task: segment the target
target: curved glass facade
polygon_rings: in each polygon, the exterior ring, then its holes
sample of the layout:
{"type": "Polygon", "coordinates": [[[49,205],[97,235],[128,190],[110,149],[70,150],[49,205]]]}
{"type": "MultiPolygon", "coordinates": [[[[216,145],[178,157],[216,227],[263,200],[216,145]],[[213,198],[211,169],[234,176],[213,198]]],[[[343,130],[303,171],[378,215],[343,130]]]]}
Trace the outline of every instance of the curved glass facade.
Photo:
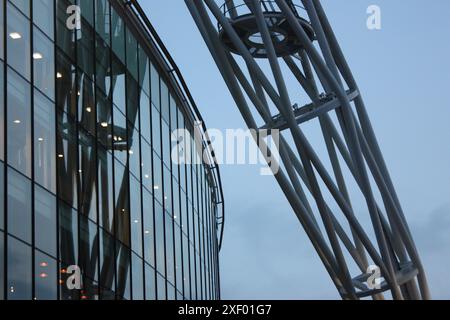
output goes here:
{"type": "Polygon", "coordinates": [[[171,135],[174,129],[194,130],[195,117],[176,80],[168,70],[164,56],[152,44],[151,38],[135,12],[118,0],[2,0],[0,10],[0,299],[76,300],[113,299],[153,300],[158,299],[216,299],[220,297],[218,266],[217,186],[214,182],[212,168],[205,164],[176,164],[172,160],[172,149],[176,157],[189,147],[194,150],[192,158],[205,151],[192,140],[177,140],[171,135]]]}

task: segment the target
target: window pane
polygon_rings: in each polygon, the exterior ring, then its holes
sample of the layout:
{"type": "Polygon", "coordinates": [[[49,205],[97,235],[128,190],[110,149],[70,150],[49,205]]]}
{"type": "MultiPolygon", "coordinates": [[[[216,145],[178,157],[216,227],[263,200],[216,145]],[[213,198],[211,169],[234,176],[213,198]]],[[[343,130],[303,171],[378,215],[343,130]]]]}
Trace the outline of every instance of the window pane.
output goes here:
{"type": "Polygon", "coordinates": [[[0,7],[0,59],[4,59],[4,7],[2,4],[0,7]]]}
{"type": "Polygon", "coordinates": [[[65,111],[74,118],[77,116],[77,90],[76,73],[74,65],[71,62],[60,50],[57,50],[57,54],[56,58],[57,62],[57,71],[56,78],[57,76],[56,87],[57,87],[56,94],[56,102],[59,109],[65,111]]]}
{"type": "Polygon", "coordinates": [[[96,179],[96,143],[94,138],[83,130],[79,130],[79,135],[79,169],[80,192],[79,196],[80,204],[79,208],[80,214],[90,218],[93,221],[97,222],[97,202],[96,179]]]}
{"type": "Polygon", "coordinates": [[[78,191],[77,187],[78,173],[78,150],[76,125],[74,121],[63,112],[58,111],[57,118],[58,127],[57,132],[57,161],[59,196],[68,204],[75,208],[78,206],[78,191]]]}
{"type": "Polygon", "coordinates": [[[26,178],[13,169],[8,169],[8,233],[17,237],[26,242],[31,243],[31,222],[32,218],[31,197],[31,182],[26,178]]]}
{"type": "Polygon", "coordinates": [[[154,249],[154,237],[153,206],[153,200],[152,195],[148,191],[144,189],[143,194],[143,208],[144,230],[144,247],[145,251],[144,255],[145,257],[145,261],[153,267],[155,266],[154,249]]]}
{"type": "Polygon", "coordinates": [[[139,89],[137,81],[135,81],[128,73],[127,80],[127,118],[133,125],[134,126],[139,129],[139,89]]]}
{"type": "Polygon", "coordinates": [[[15,7],[8,3],[7,8],[7,27],[8,41],[7,45],[8,63],[11,66],[27,79],[30,79],[30,21],[22,15],[15,7]]]}
{"type": "Polygon", "coordinates": [[[1,276],[0,277],[0,300],[4,300],[4,274],[5,276],[4,269],[4,265],[5,261],[4,259],[5,255],[4,240],[4,233],[0,231],[0,275],[3,275],[1,276]]]}
{"type": "Polygon", "coordinates": [[[163,202],[163,198],[162,179],[162,167],[161,160],[154,152],[153,155],[154,176],[153,184],[154,182],[153,190],[155,198],[161,203],[163,202]]]}
{"type": "Polygon", "coordinates": [[[126,114],[126,86],[125,88],[126,83],[125,78],[126,70],[124,66],[117,60],[113,58],[113,65],[112,63],[113,73],[113,102],[123,114],[126,114]]]}
{"type": "Polygon", "coordinates": [[[114,149],[114,155],[123,165],[127,164],[128,160],[128,146],[127,122],[125,116],[115,107],[113,107],[114,116],[114,133],[113,137],[114,149]]]}
{"type": "Polygon", "coordinates": [[[122,19],[117,13],[115,9],[111,8],[112,14],[112,24],[111,28],[112,34],[112,47],[113,51],[118,58],[125,64],[126,63],[125,56],[125,26],[122,19]]]}
{"type": "Polygon", "coordinates": [[[34,28],[34,48],[33,52],[34,68],[34,85],[51,99],[54,100],[55,85],[54,48],[52,42],[41,32],[36,28],[34,28]]]}
{"type": "Polygon", "coordinates": [[[146,300],[155,300],[156,298],[155,274],[155,270],[150,266],[147,263],[145,266],[145,284],[146,296],[146,300]]]}
{"type": "Polygon", "coordinates": [[[165,247],[164,238],[164,215],[162,207],[159,203],[155,203],[155,227],[156,255],[157,271],[163,275],[165,275],[165,260],[164,245],[165,247]]]}
{"type": "Polygon", "coordinates": [[[176,286],[178,291],[182,292],[183,290],[183,284],[182,263],[182,248],[181,235],[182,235],[180,227],[175,224],[175,234],[174,232],[175,238],[175,262],[176,282],[176,286]]]}
{"type": "MultiPolygon", "coordinates": [[[[89,77],[93,77],[94,71],[94,31],[92,27],[83,19],[81,25],[81,30],[77,30],[77,59],[78,65],[89,77]]],[[[89,1],[92,6],[92,1],[90,0],[89,1]]],[[[82,14],[83,16],[83,10],[81,10],[82,14]]]]}
{"type": "Polygon", "coordinates": [[[175,281],[174,264],[174,254],[173,225],[173,221],[170,217],[170,216],[166,214],[165,217],[165,225],[166,247],[166,262],[167,274],[166,278],[172,285],[175,281]]]}
{"type": "Polygon", "coordinates": [[[32,300],[32,252],[31,247],[11,237],[8,237],[8,265],[7,286],[8,300],[32,300]]]}
{"type": "Polygon", "coordinates": [[[63,264],[70,266],[71,265],[78,265],[78,216],[76,211],[75,211],[60,200],[59,205],[59,234],[60,258],[63,264]]]}
{"type": "Polygon", "coordinates": [[[53,22],[54,8],[54,0],[32,0],[33,6],[33,15],[34,23],[44,32],[53,40],[54,34],[54,26],[53,22]]]}
{"type": "Polygon", "coordinates": [[[147,94],[142,91],[141,90],[140,101],[140,117],[141,125],[140,123],[141,133],[142,135],[147,142],[151,143],[151,128],[150,103],[150,99],[147,95],[147,94]]]}
{"type": "Polygon", "coordinates": [[[51,194],[36,185],[35,190],[35,246],[39,249],[54,257],[57,255],[57,231],[56,198],[51,194]]]}
{"type": "Polygon", "coordinates": [[[91,135],[96,136],[96,130],[95,91],[94,84],[92,80],[84,73],[79,72],[78,80],[82,87],[78,89],[78,107],[79,113],[78,118],[81,125],[84,129],[88,131],[91,135]]]}
{"type": "Polygon", "coordinates": [[[81,11],[82,18],[83,18],[92,26],[94,25],[93,20],[94,22],[94,10],[93,1],[91,0],[78,0],[78,3],[80,7],[81,11]]]}
{"type": "Polygon", "coordinates": [[[152,119],[152,142],[153,150],[155,150],[158,155],[161,155],[161,120],[159,112],[157,111],[155,107],[152,107],[152,115],[151,113],[152,119]]]}
{"type": "MultiPolygon", "coordinates": [[[[4,223],[5,219],[4,212],[4,196],[0,196],[0,230],[4,230],[4,223]]],[[[4,195],[4,166],[3,162],[0,161],[0,195],[4,195]]]]}
{"type": "Polygon", "coordinates": [[[159,74],[157,70],[153,64],[151,64],[151,92],[152,104],[156,107],[159,112],[160,109],[160,89],[159,78],[159,74]]]}
{"type": "Polygon", "coordinates": [[[106,42],[97,36],[96,41],[96,83],[97,87],[101,89],[103,93],[109,95],[111,86],[111,59],[110,50],[106,42]]]}
{"type": "Polygon", "coordinates": [[[96,98],[97,107],[96,105],[97,113],[97,137],[99,141],[102,145],[110,150],[112,149],[112,116],[111,101],[101,90],[97,89],[96,98]]]}
{"type": "Polygon", "coordinates": [[[110,44],[110,6],[108,0],[95,0],[95,11],[96,31],[106,43],[110,44]]]}
{"type": "Polygon", "coordinates": [[[140,149],[140,135],[138,130],[137,129],[130,126],[129,129],[129,164],[130,170],[133,175],[140,180],[140,170],[141,166],[140,149]]]}
{"type": "Polygon", "coordinates": [[[114,243],[113,239],[109,234],[104,231],[101,231],[100,246],[100,286],[108,290],[115,290],[115,267],[114,256],[115,258],[114,249],[114,243]]]}
{"type": "Polygon", "coordinates": [[[140,45],[139,48],[139,83],[144,92],[148,95],[150,95],[150,62],[148,57],[144,50],[140,45]]]}
{"type": "Polygon", "coordinates": [[[161,80],[161,114],[163,119],[168,123],[170,123],[170,114],[169,97],[169,93],[168,88],[165,82],[166,81],[161,80]]]}
{"type": "Polygon", "coordinates": [[[35,180],[41,185],[56,194],[56,176],[55,172],[56,168],[56,146],[55,123],[56,119],[55,114],[55,105],[43,95],[35,90],[34,103],[34,138],[35,142],[34,144],[35,152],[34,156],[35,180]]]}
{"type": "Polygon", "coordinates": [[[38,251],[35,251],[35,296],[36,300],[57,300],[57,265],[56,261],[52,258],[38,251]]]}
{"type": "Polygon", "coordinates": [[[7,124],[8,136],[8,163],[22,173],[28,176],[31,176],[31,109],[30,88],[29,84],[16,73],[10,69],[8,69],[8,85],[7,89],[8,101],[8,120],[7,124]]]}
{"type": "Polygon", "coordinates": [[[10,0],[8,1],[12,3],[18,8],[22,11],[22,13],[29,17],[30,13],[30,0],[10,0]]]}
{"type": "Polygon", "coordinates": [[[132,256],[132,280],[133,286],[132,284],[133,292],[133,300],[143,300],[144,298],[144,277],[143,262],[140,257],[133,253],[132,256]]]}
{"type": "Polygon", "coordinates": [[[75,29],[71,30],[70,28],[67,28],[67,19],[68,17],[67,12],[67,8],[72,5],[74,1],[66,0],[57,0],[57,27],[56,31],[57,45],[70,57],[76,58],[75,51],[75,29]]]}
{"type": "Polygon", "coordinates": [[[129,203],[129,181],[128,170],[119,162],[115,160],[115,187],[116,207],[115,205],[116,212],[115,216],[116,220],[116,236],[118,240],[122,241],[126,246],[130,246],[130,226],[129,203]]]}
{"type": "Polygon", "coordinates": [[[131,299],[131,294],[130,289],[131,291],[130,270],[130,262],[131,258],[129,249],[119,242],[116,242],[116,250],[117,272],[117,294],[119,299],[123,298],[127,300],[131,299]]]}
{"type": "Polygon", "coordinates": [[[97,225],[92,222],[85,217],[80,217],[80,266],[83,271],[83,275],[95,281],[99,280],[98,279],[98,248],[97,225]]]}
{"type": "MultiPolygon", "coordinates": [[[[4,160],[4,149],[5,145],[4,136],[4,128],[5,124],[4,123],[5,119],[4,112],[4,100],[5,94],[4,90],[0,90],[0,160],[4,160]]],[[[3,62],[0,61],[0,88],[4,88],[4,66],[3,62]]],[[[0,31],[1,33],[1,29],[0,27],[0,31]]]]}
{"type": "Polygon", "coordinates": [[[126,39],[127,41],[126,46],[127,68],[136,81],[139,79],[138,76],[138,53],[137,42],[135,38],[129,29],[126,29],[126,39]]]}
{"type": "Polygon", "coordinates": [[[141,140],[142,156],[142,182],[145,187],[150,191],[154,190],[153,189],[152,176],[153,175],[152,170],[152,152],[150,144],[148,144],[145,140],[141,140]]]}
{"type": "Polygon", "coordinates": [[[141,192],[140,183],[132,176],[130,176],[130,200],[131,222],[131,233],[132,239],[131,246],[132,244],[132,249],[137,255],[141,257],[143,256],[142,249],[142,227],[141,196],[141,192]]]}
{"type": "Polygon", "coordinates": [[[160,300],[166,300],[166,282],[164,278],[158,272],[157,275],[157,299],[160,300]]]}
{"type": "Polygon", "coordinates": [[[114,201],[113,196],[113,164],[112,155],[103,148],[99,147],[98,150],[98,177],[99,199],[100,225],[111,234],[114,232],[113,227],[113,205],[114,201]]]}

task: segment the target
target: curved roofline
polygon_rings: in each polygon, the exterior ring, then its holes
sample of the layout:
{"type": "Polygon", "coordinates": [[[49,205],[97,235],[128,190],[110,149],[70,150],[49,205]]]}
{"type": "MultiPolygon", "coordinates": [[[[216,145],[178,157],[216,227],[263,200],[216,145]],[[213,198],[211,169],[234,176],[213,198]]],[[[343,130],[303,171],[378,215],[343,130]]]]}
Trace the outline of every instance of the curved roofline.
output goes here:
{"type": "Polygon", "coordinates": [[[134,21],[139,24],[134,27],[143,29],[146,33],[139,35],[149,47],[153,55],[158,54],[155,58],[159,59],[162,66],[166,65],[165,76],[171,81],[174,88],[177,92],[178,98],[182,103],[186,114],[190,119],[192,125],[201,124],[201,129],[204,147],[208,152],[209,163],[214,163],[210,166],[205,163],[205,166],[210,175],[210,179],[213,189],[214,202],[218,208],[218,212],[216,212],[216,223],[220,233],[218,237],[219,252],[222,247],[225,222],[225,206],[221,176],[219,166],[217,163],[215,153],[208,133],[206,124],[192,96],[180,70],[142,8],[137,0],[122,1],[116,0],[115,2],[123,8],[128,9],[127,12],[131,13],[134,21]]]}

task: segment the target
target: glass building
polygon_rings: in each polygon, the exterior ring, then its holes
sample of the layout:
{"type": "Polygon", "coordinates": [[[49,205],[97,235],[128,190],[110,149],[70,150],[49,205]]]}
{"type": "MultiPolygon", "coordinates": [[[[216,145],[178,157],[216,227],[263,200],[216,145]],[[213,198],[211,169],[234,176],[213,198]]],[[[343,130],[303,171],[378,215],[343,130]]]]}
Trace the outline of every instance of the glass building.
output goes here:
{"type": "Polygon", "coordinates": [[[136,1],[104,0],[0,0],[0,300],[57,300],[131,299],[135,300],[220,299],[218,258],[223,226],[223,199],[218,168],[201,161],[178,165],[172,159],[192,148],[191,160],[201,159],[200,154],[212,155],[206,138],[198,144],[191,138],[173,137],[174,129],[186,129],[192,133],[197,125],[205,137],[204,125],[198,125],[202,120],[178,70],[136,1]],[[77,269],[81,276],[77,285],[77,269]]]}

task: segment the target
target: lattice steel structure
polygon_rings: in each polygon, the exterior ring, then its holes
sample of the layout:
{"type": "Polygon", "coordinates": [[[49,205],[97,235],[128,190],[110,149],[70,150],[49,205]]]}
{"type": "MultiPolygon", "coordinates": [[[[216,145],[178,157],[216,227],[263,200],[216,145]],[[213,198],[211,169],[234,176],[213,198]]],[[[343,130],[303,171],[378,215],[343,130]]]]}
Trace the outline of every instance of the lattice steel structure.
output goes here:
{"type": "MultiPolygon", "coordinates": [[[[304,0],[298,3],[290,0],[263,1],[259,0],[228,0],[221,6],[213,0],[184,0],[197,25],[249,129],[279,129],[282,133],[279,149],[281,169],[274,175],[306,232],[338,291],[342,299],[357,299],[368,297],[383,299],[389,290],[394,299],[429,299],[430,295],[424,270],[401,206],[373,130],[359,89],[319,0],[304,0]],[[328,152],[332,173],[326,167],[307,138],[302,127],[311,121],[318,121],[328,152]],[[364,229],[362,214],[354,211],[349,190],[349,179],[356,184],[366,204],[371,224],[364,229]],[[372,274],[368,268],[370,264],[380,267],[383,282],[378,286],[369,286],[368,281],[372,274]],[[302,108],[293,99],[300,91],[309,100],[302,108]],[[312,198],[317,210],[309,203],[312,198]]],[[[267,146],[262,142],[258,146],[265,151],[267,146]]]]}

